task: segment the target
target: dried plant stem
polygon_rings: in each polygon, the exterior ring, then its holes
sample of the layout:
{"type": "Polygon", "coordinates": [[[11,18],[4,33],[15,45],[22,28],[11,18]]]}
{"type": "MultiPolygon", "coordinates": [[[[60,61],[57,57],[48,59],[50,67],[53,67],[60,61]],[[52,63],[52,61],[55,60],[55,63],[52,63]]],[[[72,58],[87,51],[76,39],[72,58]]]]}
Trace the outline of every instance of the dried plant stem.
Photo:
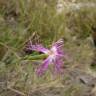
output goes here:
{"type": "Polygon", "coordinates": [[[0,42],[0,45],[4,46],[6,48],[12,52],[19,60],[20,58],[17,53],[13,50],[14,49],[10,47],[6,44],[2,42],[0,42]]]}
{"type": "Polygon", "coordinates": [[[14,92],[23,96],[25,96],[27,95],[22,92],[18,90],[14,89],[10,87],[7,87],[8,89],[14,92]]]}
{"type": "Polygon", "coordinates": [[[31,92],[35,92],[35,91],[47,88],[52,87],[53,87],[53,86],[58,88],[59,87],[65,88],[64,87],[64,86],[59,83],[58,85],[56,84],[60,81],[56,80],[51,82],[43,84],[42,84],[38,86],[35,86],[31,92]]]}

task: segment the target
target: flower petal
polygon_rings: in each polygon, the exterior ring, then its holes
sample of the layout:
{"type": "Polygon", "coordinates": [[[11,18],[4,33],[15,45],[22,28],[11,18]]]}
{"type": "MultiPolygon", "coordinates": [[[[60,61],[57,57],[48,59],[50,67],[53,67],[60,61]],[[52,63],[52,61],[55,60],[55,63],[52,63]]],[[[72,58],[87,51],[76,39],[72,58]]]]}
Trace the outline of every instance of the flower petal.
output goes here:
{"type": "Polygon", "coordinates": [[[41,44],[32,45],[32,44],[31,40],[26,47],[26,50],[33,51],[34,51],[42,52],[46,54],[50,51],[48,49],[43,47],[41,44]]]}
{"type": "Polygon", "coordinates": [[[64,44],[63,39],[59,39],[58,41],[53,44],[54,45],[52,46],[57,48],[57,50],[61,50],[62,49],[64,44]]]}
{"type": "Polygon", "coordinates": [[[64,39],[59,39],[58,41],[53,44],[53,46],[56,46],[57,48],[62,47],[63,43],[64,43],[63,40],[64,39]]]}
{"type": "Polygon", "coordinates": [[[57,73],[61,73],[61,68],[63,64],[63,60],[59,58],[56,58],[55,63],[55,72],[57,73]]]}
{"type": "Polygon", "coordinates": [[[50,51],[46,48],[45,48],[41,45],[35,45],[33,49],[33,50],[45,53],[46,54],[50,51]]]}
{"type": "Polygon", "coordinates": [[[39,76],[43,74],[44,74],[44,73],[47,69],[50,62],[49,56],[48,58],[44,60],[43,64],[37,69],[37,73],[39,76]]]}

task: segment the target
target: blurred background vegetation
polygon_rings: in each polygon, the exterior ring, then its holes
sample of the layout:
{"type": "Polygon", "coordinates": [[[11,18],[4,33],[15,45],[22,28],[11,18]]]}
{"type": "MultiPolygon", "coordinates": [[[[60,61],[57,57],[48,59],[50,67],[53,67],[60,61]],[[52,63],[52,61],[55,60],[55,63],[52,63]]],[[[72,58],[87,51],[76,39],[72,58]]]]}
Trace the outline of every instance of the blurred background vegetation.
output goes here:
{"type": "MultiPolygon", "coordinates": [[[[65,53],[67,53],[70,59],[64,62],[67,69],[78,68],[89,74],[94,75],[96,75],[94,70],[93,69],[95,68],[90,68],[91,62],[92,64],[92,59],[94,56],[94,47],[92,41],[92,31],[93,33],[92,27],[96,25],[96,7],[86,7],[86,6],[81,8],[77,10],[71,10],[71,8],[67,9],[66,7],[63,9],[61,13],[58,13],[57,8],[57,0],[0,0],[0,96],[23,96],[21,95],[30,96],[56,96],[54,95],[44,95],[46,92],[42,94],[37,90],[45,89],[49,92],[51,91],[46,89],[47,88],[53,88],[54,89],[58,87],[64,87],[62,91],[59,95],[55,95],[58,96],[77,96],[77,93],[80,94],[80,90],[82,94],[82,90],[83,86],[79,84],[75,85],[69,85],[69,88],[66,89],[64,86],[68,86],[66,84],[62,84],[62,81],[66,81],[70,77],[63,75],[62,74],[61,78],[57,76],[58,77],[54,77],[49,73],[51,73],[48,69],[48,72],[43,76],[38,78],[35,73],[35,69],[36,69],[38,65],[34,64],[34,62],[30,61],[18,61],[24,56],[28,54],[24,52],[24,48],[27,41],[32,37],[34,33],[40,37],[41,38],[37,38],[34,42],[34,38],[32,38],[33,43],[38,41],[38,40],[42,43],[47,47],[48,47],[52,44],[51,43],[59,39],[59,38],[63,38],[64,40],[64,47],[65,53]],[[38,94],[37,95],[33,92],[37,92],[38,94]]],[[[75,4],[81,3],[84,4],[89,3],[89,0],[79,0],[77,1],[73,0],[75,4]]],[[[90,3],[96,3],[96,0],[91,0],[90,3]]],[[[72,1],[70,0],[69,1],[65,0],[63,1],[72,3],[72,1]]],[[[54,93],[57,89],[52,92],[54,93]]],[[[78,96],[82,96],[84,95],[80,95],[78,96]]]]}

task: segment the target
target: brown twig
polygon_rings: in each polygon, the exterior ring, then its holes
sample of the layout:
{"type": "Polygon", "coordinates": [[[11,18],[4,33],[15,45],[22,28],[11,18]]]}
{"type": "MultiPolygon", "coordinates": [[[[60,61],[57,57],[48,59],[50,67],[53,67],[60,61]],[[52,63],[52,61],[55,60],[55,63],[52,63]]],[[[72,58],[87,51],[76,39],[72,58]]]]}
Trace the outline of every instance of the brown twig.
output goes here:
{"type": "Polygon", "coordinates": [[[23,96],[26,96],[26,94],[18,90],[14,89],[10,87],[7,87],[8,89],[14,92],[23,96]]]}
{"type": "Polygon", "coordinates": [[[4,46],[6,48],[12,52],[19,60],[20,58],[17,53],[13,50],[14,49],[10,47],[6,44],[2,42],[0,42],[0,45],[4,46]]]}

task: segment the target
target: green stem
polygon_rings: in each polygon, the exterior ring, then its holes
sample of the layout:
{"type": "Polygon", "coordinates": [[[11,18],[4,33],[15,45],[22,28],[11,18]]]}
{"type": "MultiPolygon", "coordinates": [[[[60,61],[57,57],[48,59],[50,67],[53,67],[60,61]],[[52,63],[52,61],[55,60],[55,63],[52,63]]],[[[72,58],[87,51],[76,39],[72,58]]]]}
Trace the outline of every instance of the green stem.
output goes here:
{"type": "Polygon", "coordinates": [[[49,56],[45,54],[42,54],[38,55],[33,55],[35,56],[29,55],[24,57],[23,59],[26,60],[34,60],[43,59],[48,57],[49,56]]]}

